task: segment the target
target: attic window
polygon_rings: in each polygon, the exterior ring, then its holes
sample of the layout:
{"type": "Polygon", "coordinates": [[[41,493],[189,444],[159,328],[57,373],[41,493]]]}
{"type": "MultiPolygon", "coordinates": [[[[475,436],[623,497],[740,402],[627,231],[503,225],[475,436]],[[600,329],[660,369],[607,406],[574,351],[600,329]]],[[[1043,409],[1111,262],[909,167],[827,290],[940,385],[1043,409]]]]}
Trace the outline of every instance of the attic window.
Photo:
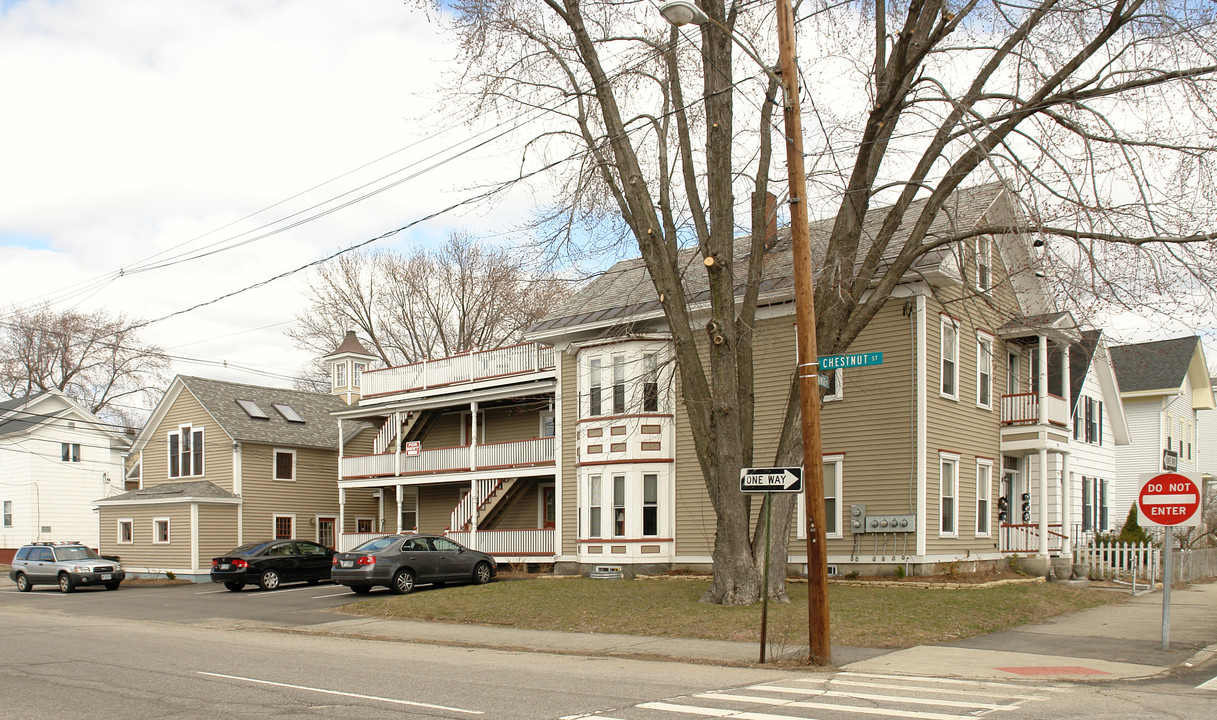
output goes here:
{"type": "Polygon", "coordinates": [[[272,406],[286,421],[294,423],[305,423],[305,421],[291,406],[284,404],[273,404],[272,406]]]}
{"type": "Polygon", "coordinates": [[[269,419],[269,416],[254,402],[249,400],[237,399],[236,402],[251,418],[258,419],[269,419]]]}

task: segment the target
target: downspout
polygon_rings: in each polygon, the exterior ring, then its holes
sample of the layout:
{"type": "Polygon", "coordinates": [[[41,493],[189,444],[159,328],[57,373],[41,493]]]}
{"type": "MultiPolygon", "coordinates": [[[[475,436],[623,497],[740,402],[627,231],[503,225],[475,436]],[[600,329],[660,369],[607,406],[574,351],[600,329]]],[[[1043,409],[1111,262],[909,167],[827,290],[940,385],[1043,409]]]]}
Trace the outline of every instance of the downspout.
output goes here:
{"type": "Polygon", "coordinates": [[[927,470],[927,370],[925,359],[927,355],[926,328],[926,300],[924,296],[916,295],[915,316],[916,352],[914,358],[916,377],[915,398],[916,431],[915,450],[916,476],[916,554],[923,559],[927,552],[927,522],[926,513],[928,485],[927,470]]]}
{"type": "Polygon", "coordinates": [[[191,563],[190,568],[192,574],[198,574],[200,570],[199,565],[199,552],[200,546],[199,533],[199,504],[196,502],[190,504],[191,530],[191,563]]]}
{"type": "MultiPolygon", "coordinates": [[[[242,498],[237,507],[237,525],[236,529],[237,539],[237,546],[244,545],[243,532],[243,517],[244,513],[243,494],[243,472],[241,446],[240,442],[234,442],[233,447],[233,492],[238,498],[242,498]]],[[[141,485],[142,483],[142,467],[141,469],[141,485]]]]}

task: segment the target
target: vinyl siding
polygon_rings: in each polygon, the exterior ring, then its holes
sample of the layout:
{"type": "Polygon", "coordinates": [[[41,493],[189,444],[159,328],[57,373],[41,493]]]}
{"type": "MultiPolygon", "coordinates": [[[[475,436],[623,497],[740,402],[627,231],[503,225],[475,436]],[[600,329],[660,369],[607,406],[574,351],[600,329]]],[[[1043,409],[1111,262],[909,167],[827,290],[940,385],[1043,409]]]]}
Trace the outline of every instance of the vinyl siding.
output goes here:
{"type": "Polygon", "coordinates": [[[189,503],[174,504],[155,504],[102,507],[99,514],[102,531],[101,554],[119,556],[126,568],[141,568],[157,572],[169,570],[179,572],[191,569],[191,516],[189,503]],[[153,518],[170,517],[170,544],[153,544],[153,518]],[[120,517],[133,519],[133,544],[117,544],[117,521],[120,517]]]}
{"type": "Polygon", "coordinates": [[[513,496],[508,500],[509,504],[498,516],[493,525],[489,527],[479,527],[486,530],[514,530],[537,529],[541,527],[540,518],[540,501],[541,495],[537,479],[522,479],[517,482],[523,485],[513,489],[513,496]]]}
{"type": "Polygon", "coordinates": [[[198,566],[201,571],[210,571],[212,558],[225,554],[237,546],[236,523],[238,507],[234,505],[208,505],[200,504],[198,512],[199,518],[199,551],[198,566]]]}
{"type": "Polygon", "coordinates": [[[560,506],[562,510],[559,514],[558,521],[561,525],[561,547],[557,549],[559,554],[572,557],[578,552],[577,542],[580,510],[577,498],[577,459],[576,455],[578,424],[577,360],[572,354],[565,352],[555,352],[558,368],[558,397],[557,406],[561,413],[561,432],[563,436],[560,443],[561,467],[560,490],[560,506]]]}
{"type": "Polygon", "coordinates": [[[1117,448],[1117,461],[1116,482],[1109,488],[1111,495],[1109,503],[1113,528],[1118,529],[1123,523],[1139,492],[1141,473],[1156,472],[1161,469],[1163,442],[1161,431],[1161,415],[1162,401],[1158,398],[1124,398],[1124,408],[1131,444],[1117,448]]]}
{"type": "Polygon", "coordinates": [[[485,411],[485,438],[478,440],[482,444],[486,444],[532,439],[540,437],[540,412],[531,404],[527,410],[513,407],[492,408],[485,411]]]}
{"type": "Polygon", "coordinates": [[[242,445],[243,540],[249,542],[274,538],[274,516],[295,514],[296,518],[295,534],[298,539],[317,540],[317,526],[308,522],[318,514],[337,517],[339,509],[337,483],[337,451],[308,448],[296,448],[296,481],[273,480],[273,453],[274,449],[293,450],[273,446],[247,443],[242,445]]]}
{"type": "Polygon", "coordinates": [[[426,486],[420,486],[418,490],[419,498],[419,532],[429,534],[441,534],[448,528],[452,512],[460,500],[464,492],[471,488],[467,483],[426,486]]]}
{"type": "Polygon", "coordinates": [[[142,478],[144,488],[158,484],[191,480],[207,480],[228,491],[233,493],[232,449],[233,439],[226,434],[188,390],[183,388],[160,423],[148,436],[148,442],[142,451],[142,478]],[[204,475],[176,478],[168,478],[168,433],[175,431],[183,424],[188,424],[197,429],[201,427],[204,431],[204,475]]]}
{"type": "Polygon", "coordinates": [[[344,443],[343,452],[345,456],[353,456],[373,454],[374,443],[378,430],[373,430],[369,429],[361,432],[351,439],[344,443]]]}

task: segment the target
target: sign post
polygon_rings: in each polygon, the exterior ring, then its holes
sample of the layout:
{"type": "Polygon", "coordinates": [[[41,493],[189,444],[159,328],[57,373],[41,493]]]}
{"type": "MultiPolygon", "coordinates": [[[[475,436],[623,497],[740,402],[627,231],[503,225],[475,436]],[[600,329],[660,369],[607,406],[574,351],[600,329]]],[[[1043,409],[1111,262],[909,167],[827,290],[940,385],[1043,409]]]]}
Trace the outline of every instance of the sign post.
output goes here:
{"type": "Polygon", "coordinates": [[[1169,648],[1170,600],[1173,581],[1173,527],[1198,527],[1201,517],[1201,478],[1196,474],[1165,473],[1161,474],[1146,473],[1141,475],[1142,486],[1138,498],[1138,509],[1143,525],[1165,527],[1164,552],[1165,550],[1161,649],[1165,650],[1169,648]]]}
{"type": "Polygon", "coordinates": [[[791,468],[741,468],[740,475],[741,493],[764,493],[763,509],[765,530],[764,561],[762,571],[762,603],[759,663],[764,664],[766,660],[767,615],[771,536],[771,498],[773,493],[798,493],[803,491],[803,467],[791,468]]]}

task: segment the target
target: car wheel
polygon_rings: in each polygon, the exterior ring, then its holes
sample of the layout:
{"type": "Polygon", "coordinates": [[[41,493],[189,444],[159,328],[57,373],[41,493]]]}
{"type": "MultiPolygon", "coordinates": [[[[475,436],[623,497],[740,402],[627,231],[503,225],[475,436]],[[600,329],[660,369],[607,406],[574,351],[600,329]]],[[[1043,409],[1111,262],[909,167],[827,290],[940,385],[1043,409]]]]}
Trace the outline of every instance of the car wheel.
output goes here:
{"type": "Polygon", "coordinates": [[[473,573],[473,583],[479,585],[489,583],[492,577],[492,572],[489,563],[483,562],[479,562],[475,567],[473,573]]]}
{"type": "Polygon", "coordinates": [[[365,595],[369,594],[371,590],[371,586],[357,585],[350,587],[351,591],[359,595],[365,595]]]}
{"type": "Polygon", "coordinates": [[[58,582],[60,591],[64,593],[72,593],[75,589],[75,584],[71,576],[66,573],[59,574],[58,582]]]}
{"type": "Polygon", "coordinates": [[[234,592],[238,592],[242,590],[244,586],[244,583],[236,582],[225,582],[224,584],[226,588],[230,591],[234,592]]]}
{"type": "Polygon", "coordinates": [[[104,585],[107,591],[114,591],[120,589],[121,582],[109,582],[104,585]]]}
{"type": "Polygon", "coordinates": [[[32,589],[32,585],[28,578],[24,573],[19,573],[16,578],[16,585],[19,592],[28,592],[32,589]]]}
{"type": "Polygon", "coordinates": [[[280,584],[280,575],[274,570],[265,570],[262,574],[259,580],[259,586],[264,590],[274,590],[278,588],[280,584]]]}
{"type": "Polygon", "coordinates": [[[413,571],[403,568],[396,573],[393,577],[390,590],[396,594],[407,594],[414,588],[415,577],[413,571]]]}

